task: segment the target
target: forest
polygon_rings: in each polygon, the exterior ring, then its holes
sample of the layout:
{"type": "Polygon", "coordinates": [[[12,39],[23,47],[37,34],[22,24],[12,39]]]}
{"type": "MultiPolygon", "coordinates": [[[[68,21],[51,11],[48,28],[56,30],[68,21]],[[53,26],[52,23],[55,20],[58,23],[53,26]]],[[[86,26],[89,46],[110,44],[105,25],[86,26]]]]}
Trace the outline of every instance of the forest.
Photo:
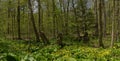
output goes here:
{"type": "Polygon", "coordinates": [[[120,18],[120,0],[0,0],[0,61],[120,61],[120,18]]]}

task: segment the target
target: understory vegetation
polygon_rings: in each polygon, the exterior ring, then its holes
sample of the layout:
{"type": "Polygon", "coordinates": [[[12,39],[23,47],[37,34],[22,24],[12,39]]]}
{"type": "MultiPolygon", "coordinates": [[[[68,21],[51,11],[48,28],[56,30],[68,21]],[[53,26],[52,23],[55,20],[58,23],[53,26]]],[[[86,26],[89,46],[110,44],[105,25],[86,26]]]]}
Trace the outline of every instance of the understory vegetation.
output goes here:
{"type": "Polygon", "coordinates": [[[0,0],[0,61],[120,61],[120,9],[120,0],[0,0]]]}
{"type": "MultiPolygon", "coordinates": [[[[29,41],[17,40],[9,40],[2,38],[4,39],[0,39],[0,61],[118,61],[120,60],[119,56],[120,58],[120,43],[115,43],[115,46],[112,48],[104,48],[106,49],[101,48],[97,48],[94,46],[93,48],[93,45],[88,45],[84,44],[81,42],[78,43],[77,41],[73,43],[73,41],[69,41],[67,40],[63,43],[67,43],[66,44],[63,48],[59,48],[61,47],[55,44],[52,44],[45,46],[41,44],[33,42],[34,41],[31,41],[27,42],[29,41]]],[[[52,43],[54,43],[54,40],[51,40],[52,43]]]]}

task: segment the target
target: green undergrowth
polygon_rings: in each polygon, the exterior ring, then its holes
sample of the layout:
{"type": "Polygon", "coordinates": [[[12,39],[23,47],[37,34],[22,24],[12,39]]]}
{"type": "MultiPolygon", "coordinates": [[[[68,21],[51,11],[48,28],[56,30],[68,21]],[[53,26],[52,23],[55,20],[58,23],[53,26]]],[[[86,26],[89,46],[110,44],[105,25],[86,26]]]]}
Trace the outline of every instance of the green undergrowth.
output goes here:
{"type": "Polygon", "coordinates": [[[102,49],[104,48],[99,48],[91,47],[87,45],[81,45],[81,43],[75,42],[73,43],[72,41],[65,44],[71,44],[69,45],[64,46],[66,47],[61,48],[57,45],[56,44],[52,44],[45,46],[43,44],[39,43],[33,43],[33,41],[29,42],[30,41],[16,40],[12,41],[14,40],[12,40],[0,39],[0,61],[120,61],[120,43],[116,43],[114,47],[112,49],[110,48],[102,49]]]}

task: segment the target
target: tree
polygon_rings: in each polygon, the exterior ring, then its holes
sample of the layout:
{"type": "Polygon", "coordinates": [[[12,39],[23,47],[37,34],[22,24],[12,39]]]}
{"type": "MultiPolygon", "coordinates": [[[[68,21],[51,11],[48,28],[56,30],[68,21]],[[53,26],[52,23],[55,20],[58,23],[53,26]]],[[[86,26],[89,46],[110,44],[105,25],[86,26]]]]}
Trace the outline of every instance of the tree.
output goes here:
{"type": "Polygon", "coordinates": [[[69,28],[68,25],[69,24],[69,5],[70,5],[70,0],[67,0],[67,2],[65,6],[65,3],[63,2],[63,7],[64,7],[64,17],[66,17],[64,18],[65,19],[65,35],[68,35],[69,32],[69,29],[68,28],[69,28]],[[66,7],[65,7],[66,6],[66,7]]]}
{"type": "Polygon", "coordinates": [[[115,17],[114,19],[115,15],[115,0],[111,1],[113,2],[113,8],[114,6],[113,14],[112,27],[111,40],[111,48],[112,48],[114,44],[114,41],[115,39],[114,40],[115,36],[114,38],[115,34],[114,32],[115,30],[114,31],[115,27],[114,29],[115,23],[115,17]]]}
{"type": "Polygon", "coordinates": [[[21,39],[21,29],[20,25],[21,27],[20,22],[20,0],[18,0],[17,13],[17,20],[18,26],[17,24],[18,28],[18,39],[21,39]]]}
{"type": "Polygon", "coordinates": [[[120,26],[119,28],[120,24],[120,20],[119,19],[120,15],[119,15],[120,13],[119,9],[120,11],[120,6],[119,8],[120,4],[120,1],[118,0],[117,3],[117,7],[116,14],[117,18],[116,16],[117,24],[117,32],[116,30],[117,34],[116,37],[118,42],[119,42],[120,32],[119,33],[120,30],[120,26]]]}
{"type": "Polygon", "coordinates": [[[37,42],[40,42],[39,34],[35,25],[35,19],[34,19],[32,7],[31,0],[28,0],[28,2],[30,13],[31,19],[30,19],[32,23],[32,25],[34,29],[34,34],[35,32],[37,42]]]}
{"type": "Polygon", "coordinates": [[[102,1],[104,0],[99,0],[99,13],[98,26],[99,34],[98,38],[99,42],[99,46],[104,47],[103,42],[103,31],[102,33],[103,29],[103,28],[102,24],[103,26],[102,19],[102,1]]]}
{"type": "Polygon", "coordinates": [[[95,36],[98,37],[98,0],[94,0],[94,5],[95,17],[95,21],[96,19],[95,24],[95,29],[96,27],[95,32],[95,36]]]}
{"type": "Polygon", "coordinates": [[[103,10],[102,8],[103,16],[103,35],[105,38],[106,34],[106,19],[107,21],[106,14],[106,7],[105,0],[102,0],[101,4],[102,3],[103,10]]]}
{"type": "Polygon", "coordinates": [[[56,9],[55,0],[52,0],[53,8],[53,35],[56,39],[56,23],[55,25],[56,21],[56,10],[55,12],[56,9]]]}
{"type": "Polygon", "coordinates": [[[72,0],[72,4],[74,15],[74,19],[76,24],[76,28],[78,40],[81,40],[80,37],[81,39],[80,34],[79,23],[77,13],[77,8],[76,10],[74,0],[72,0]]]}
{"type": "Polygon", "coordinates": [[[41,30],[41,9],[40,11],[41,7],[40,0],[37,0],[38,4],[38,21],[39,25],[38,23],[39,27],[39,33],[41,30]]]}

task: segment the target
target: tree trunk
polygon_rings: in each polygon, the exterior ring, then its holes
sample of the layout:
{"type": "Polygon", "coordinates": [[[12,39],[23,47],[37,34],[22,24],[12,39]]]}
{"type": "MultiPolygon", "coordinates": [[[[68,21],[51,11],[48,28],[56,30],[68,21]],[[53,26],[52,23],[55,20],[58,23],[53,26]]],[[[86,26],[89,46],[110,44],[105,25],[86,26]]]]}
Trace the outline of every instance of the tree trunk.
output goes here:
{"type": "Polygon", "coordinates": [[[102,33],[103,29],[102,24],[103,26],[102,21],[102,0],[99,0],[99,17],[98,24],[99,34],[98,39],[99,37],[99,46],[104,47],[103,42],[103,31],[102,33]]]}
{"type": "Polygon", "coordinates": [[[74,14],[75,18],[74,16],[75,20],[74,18],[76,24],[76,28],[78,40],[79,42],[81,39],[80,34],[79,23],[77,13],[75,6],[74,0],[72,0],[72,5],[74,14]]]}
{"type": "MultiPolygon", "coordinates": [[[[69,14],[69,5],[70,1],[68,0],[67,1],[67,7],[63,9],[65,10],[64,11],[65,23],[65,35],[68,35],[69,32],[68,29],[69,31],[68,26],[69,14]],[[67,10],[65,9],[67,8],[67,10]]],[[[64,5],[65,5],[65,4],[64,3],[64,5]]]]}
{"type": "Polygon", "coordinates": [[[56,19],[55,6],[55,0],[52,0],[53,8],[53,37],[56,38],[56,28],[55,30],[56,27],[55,22],[56,24],[56,19]]]}
{"type": "Polygon", "coordinates": [[[120,38],[119,32],[120,34],[119,30],[120,32],[120,26],[119,28],[120,24],[120,19],[119,21],[120,14],[119,16],[120,12],[119,9],[120,11],[120,6],[119,8],[120,4],[120,1],[118,0],[117,3],[117,14],[116,12],[117,18],[117,42],[119,42],[119,36],[120,38]]]}
{"type": "Polygon", "coordinates": [[[39,33],[41,30],[41,9],[40,11],[41,7],[40,0],[36,0],[38,1],[38,23],[39,27],[38,25],[39,29],[39,33]]]}
{"type": "Polygon", "coordinates": [[[35,22],[34,16],[33,13],[31,2],[31,0],[28,0],[29,9],[30,11],[31,20],[34,30],[34,34],[35,32],[37,42],[40,42],[39,34],[36,27],[35,22]]]}
{"type": "Polygon", "coordinates": [[[98,0],[96,0],[94,1],[95,13],[95,21],[96,19],[95,24],[95,36],[98,37],[98,0]]]}
{"type": "Polygon", "coordinates": [[[103,13],[103,37],[107,36],[106,35],[106,19],[107,21],[106,16],[106,7],[105,0],[102,0],[103,13]]]}
{"type": "Polygon", "coordinates": [[[18,26],[17,24],[18,28],[18,39],[21,39],[21,33],[20,20],[20,0],[18,0],[17,13],[17,20],[18,26]]]}
{"type": "Polygon", "coordinates": [[[111,41],[111,49],[113,47],[115,38],[115,0],[113,0],[113,8],[114,6],[113,11],[113,15],[112,24],[112,28],[111,41]]]}
{"type": "Polygon", "coordinates": [[[42,26],[41,23],[41,5],[40,0],[36,0],[38,1],[38,18],[39,26],[39,30],[40,36],[43,41],[43,42],[45,45],[50,44],[49,40],[48,39],[44,33],[42,32],[41,27],[42,26]]]}

